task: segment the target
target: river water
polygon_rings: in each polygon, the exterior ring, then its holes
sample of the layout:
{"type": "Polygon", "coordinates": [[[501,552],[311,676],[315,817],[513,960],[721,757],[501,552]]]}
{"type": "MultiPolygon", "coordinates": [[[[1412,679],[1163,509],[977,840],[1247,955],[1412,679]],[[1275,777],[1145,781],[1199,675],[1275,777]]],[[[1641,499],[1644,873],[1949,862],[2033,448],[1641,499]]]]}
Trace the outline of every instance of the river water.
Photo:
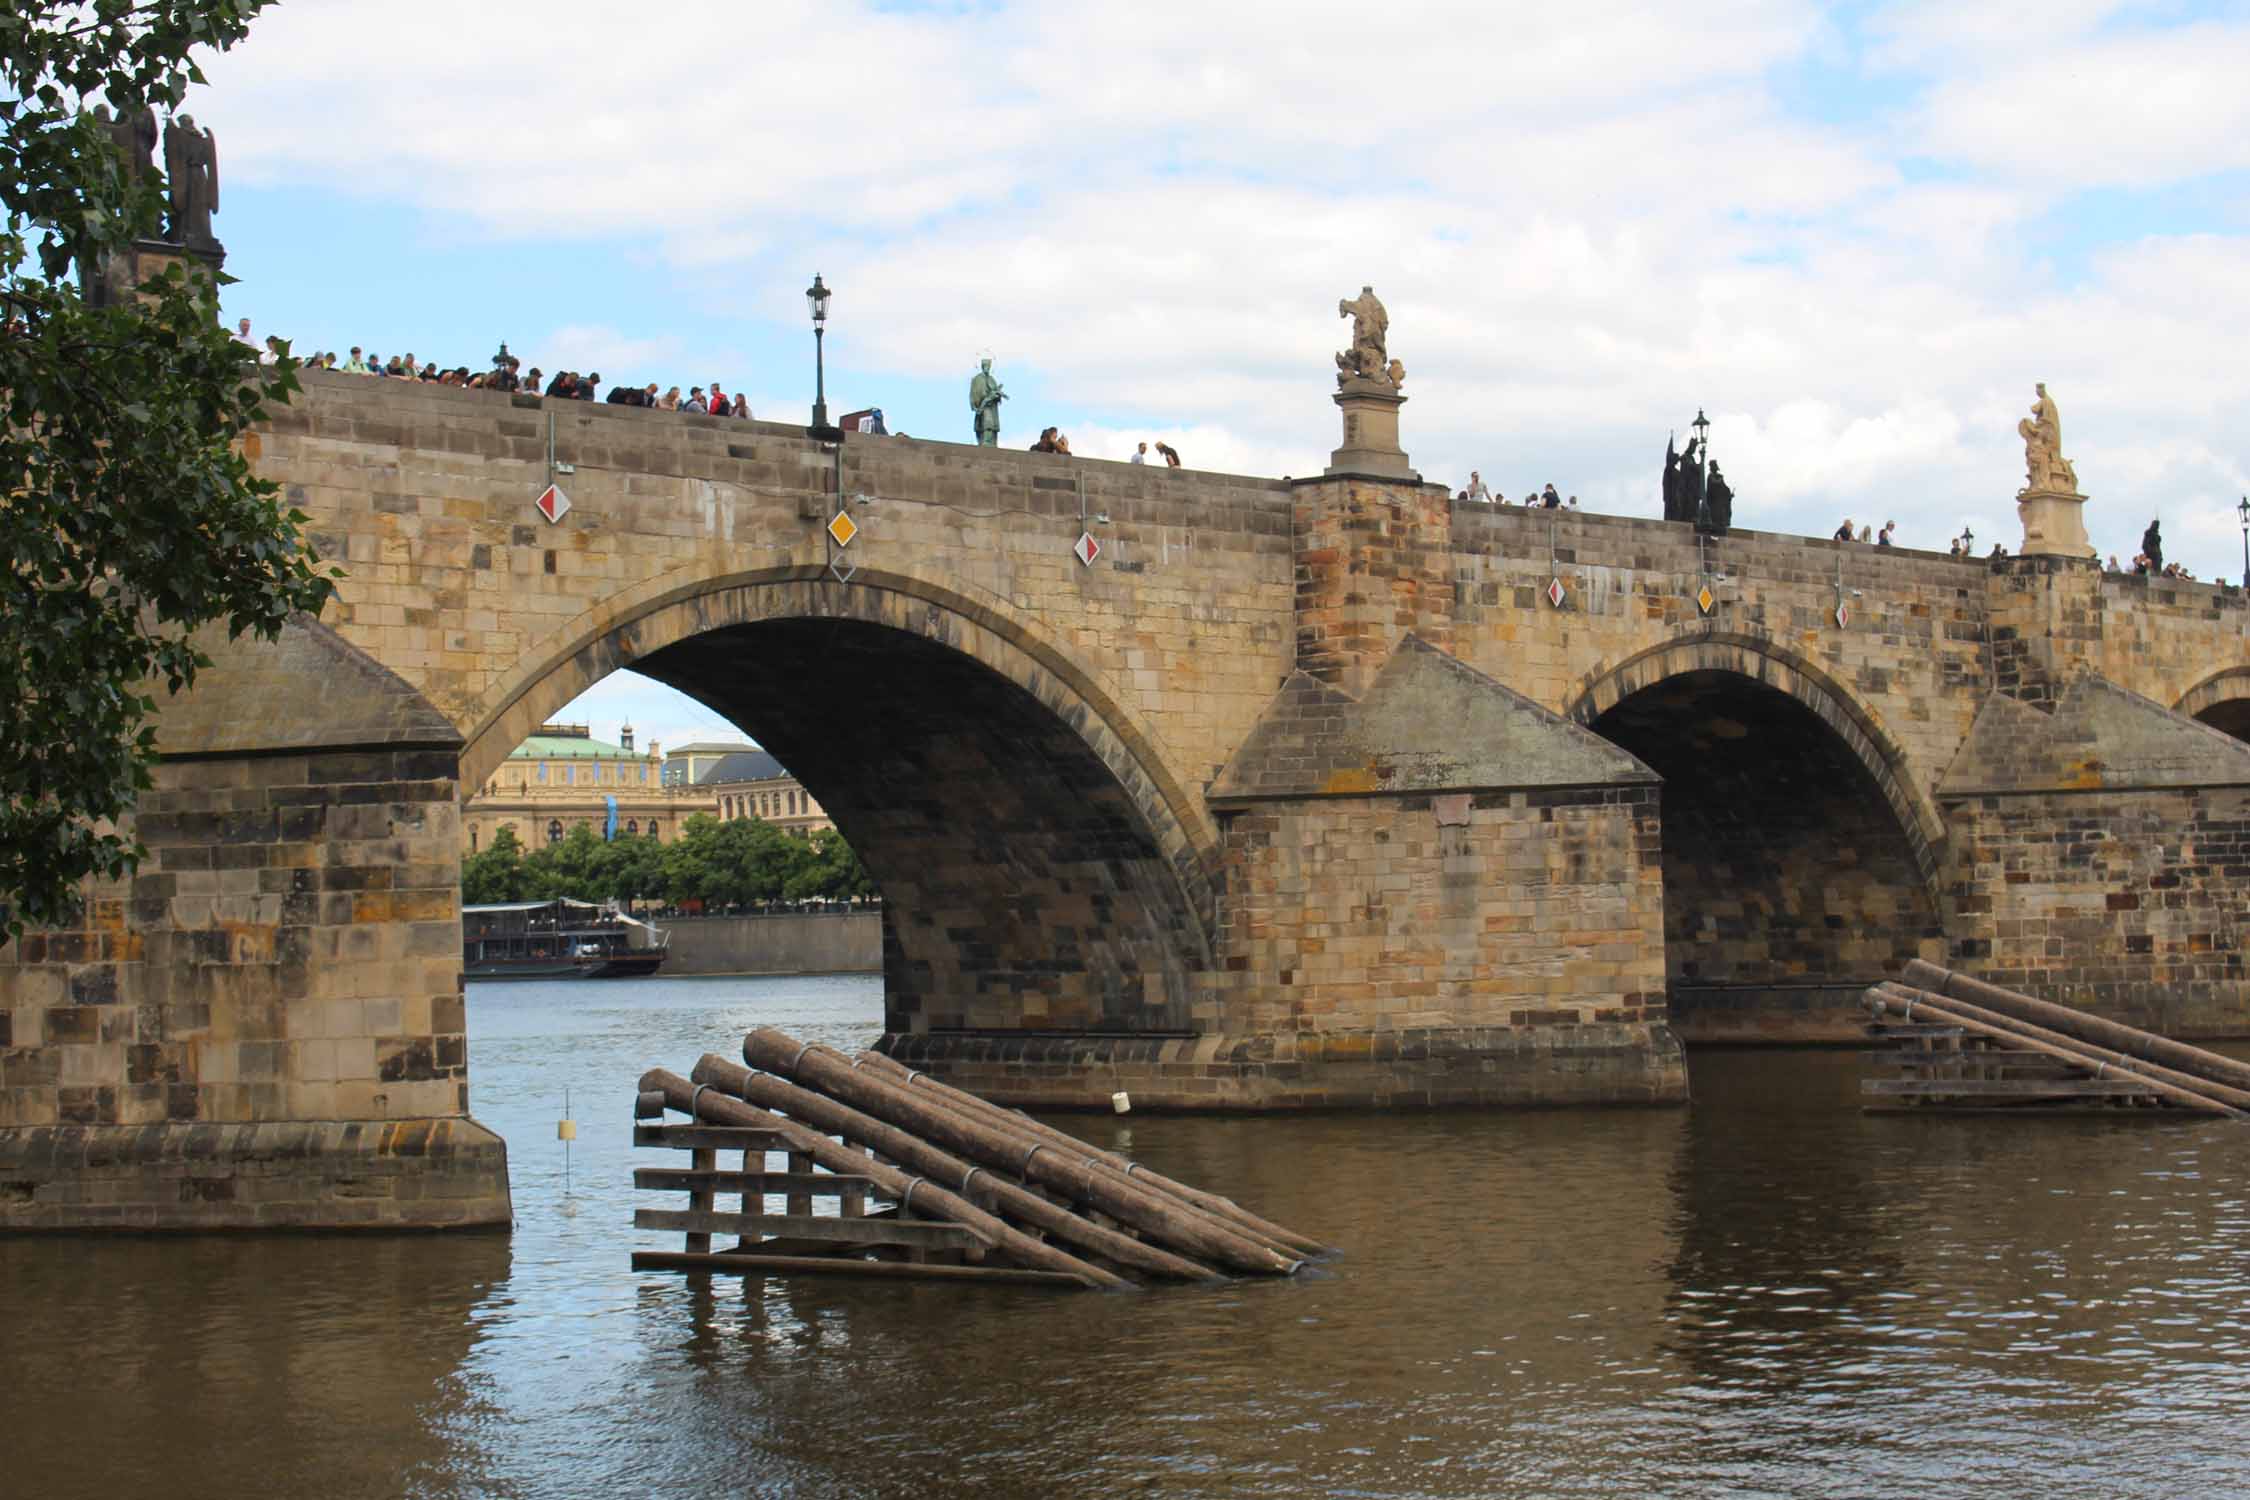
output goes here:
{"type": "Polygon", "coordinates": [[[1222,1118],[1076,1116],[1064,1125],[1341,1247],[1335,1260],[1293,1280],[1116,1294],[633,1274],[629,1250],[679,1241],[631,1229],[630,1098],[644,1067],[686,1069],[760,1023],[850,1048],[879,1031],[879,979],[842,978],[476,985],[469,991],[475,1113],[510,1141],[517,1226],[511,1236],[0,1241],[0,1496],[1218,1495],[1237,1496],[2200,1496],[2250,1493],[2250,1130],[2230,1124],[1863,1117],[1849,1052],[1698,1053],[1686,1111],[1222,1118]],[[567,1156],[555,1135],[567,1091],[580,1134],[567,1156]]]}

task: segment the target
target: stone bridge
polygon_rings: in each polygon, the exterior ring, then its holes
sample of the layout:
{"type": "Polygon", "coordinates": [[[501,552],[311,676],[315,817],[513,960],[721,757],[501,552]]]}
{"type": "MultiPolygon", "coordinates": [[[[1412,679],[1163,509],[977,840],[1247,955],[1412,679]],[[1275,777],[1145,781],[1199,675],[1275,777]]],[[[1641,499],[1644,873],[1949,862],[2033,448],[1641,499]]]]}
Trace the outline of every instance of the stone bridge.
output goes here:
{"type": "Polygon", "coordinates": [[[334,610],[271,646],[214,646],[218,664],[161,718],[165,763],[137,821],[151,858],[128,886],[95,890],[81,931],[33,933],[0,953],[0,1226],[463,1223],[506,1219],[503,1148],[471,1120],[459,943],[459,810],[524,736],[592,683],[627,666],[686,691],[772,748],[836,820],[885,891],[885,1049],[1012,1103],[1081,1106],[1125,1087],[1144,1108],[1673,1102],[1686,1092],[1679,1038],[1842,1037],[1849,991],[1920,955],[2181,1035],[2250,1033],[2239,881],[2250,861],[2250,615],[2236,590],[2111,576],[2059,555],[1990,562],[1746,532],[1711,541],[1658,521],[1458,504],[1393,461],[1274,481],[883,437],[820,444],[801,428],[318,374],[249,444],[347,574],[334,610]],[[552,480],[570,504],[552,523],[533,504],[552,480]]]}

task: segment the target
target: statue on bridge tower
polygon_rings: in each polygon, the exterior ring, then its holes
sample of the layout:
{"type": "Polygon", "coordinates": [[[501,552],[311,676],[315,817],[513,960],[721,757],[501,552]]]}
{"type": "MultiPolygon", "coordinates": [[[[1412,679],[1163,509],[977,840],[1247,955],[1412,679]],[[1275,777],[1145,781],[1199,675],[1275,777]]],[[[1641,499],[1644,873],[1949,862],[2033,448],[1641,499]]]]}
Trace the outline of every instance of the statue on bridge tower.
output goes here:
{"type": "Polygon", "coordinates": [[[2036,398],[2031,408],[2033,415],[2019,422],[2019,433],[2026,445],[2027,477],[2026,493],[2076,493],[2077,483],[2074,467],[2061,453],[2059,413],[2041,381],[2035,385],[2036,398]]]}
{"type": "Polygon", "coordinates": [[[1389,356],[1387,348],[1388,313],[1369,285],[1355,299],[1339,299],[1337,315],[1353,319],[1351,347],[1335,355],[1338,390],[1333,398],[1343,413],[1343,444],[1332,453],[1327,475],[1349,474],[1420,482],[1398,442],[1398,412],[1406,399],[1398,392],[1406,369],[1401,361],[1389,356]]]}
{"type": "Polygon", "coordinates": [[[1387,354],[1388,312],[1369,286],[1364,286],[1358,299],[1339,299],[1339,316],[1353,318],[1352,347],[1334,356],[1339,370],[1338,381],[1340,387],[1355,379],[1386,383],[1394,389],[1403,382],[1404,365],[1387,354]]]}
{"type": "Polygon", "coordinates": [[[2024,531],[2021,555],[2059,555],[2083,560],[2095,555],[2083,524],[2082,510],[2086,497],[2079,491],[2074,466],[2061,452],[2059,414],[2042,381],[2036,384],[2031,416],[2019,421],[2018,432],[2025,445],[2027,482],[2018,495],[2018,508],[2024,531]]]}

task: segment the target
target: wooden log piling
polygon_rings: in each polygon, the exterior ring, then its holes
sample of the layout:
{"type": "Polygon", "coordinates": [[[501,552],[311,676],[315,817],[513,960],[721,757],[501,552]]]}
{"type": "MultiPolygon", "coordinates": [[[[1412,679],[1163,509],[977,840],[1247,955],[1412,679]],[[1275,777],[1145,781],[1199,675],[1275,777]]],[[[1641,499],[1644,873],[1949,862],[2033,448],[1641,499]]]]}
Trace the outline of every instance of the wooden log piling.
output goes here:
{"type": "Polygon", "coordinates": [[[2250,1065],[2167,1037],[1993,985],[1921,960],[1908,962],[1901,980],[1908,985],[1940,996],[1968,1001],[2011,1017],[2238,1091],[2250,1102],[2250,1065]]]}
{"type": "Polygon", "coordinates": [[[903,1203],[924,1195],[955,1222],[980,1231],[992,1245],[1003,1247],[1032,1268],[1068,1274],[1086,1286],[1115,1287],[1127,1284],[1124,1279],[1032,1237],[938,1185],[829,1139],[825,1134],[664,1070],[653,1070],[641,1079],[641,1089],[664,1092],[668,1106],[697,1119],[773,1130],[786,1144],[831,1171],[866,1178],[903,1203]]]}
{"type": "Polygon", "coordinates": [[[854,1055],[850,1063],[898,1081],[902,1086],[926,1090],[962,1111],[1018,1130],[1080,1156],[1086,1161],[1129,1177],[1134,1182],[1221,1218],[1246,1236],[1261,1241],[1276,1252],[1301,1258],[1324,1254],[1327,1247],[1254,1214],[1231,1199],[1182,1184],[1118,1154],[1102,1150],[1015,1110],[1009,1110],[908,1067],[871,1049],[854,1055]]]}
{"type": "Polygon", "coordinates": [[[1166,1198],[1115,1173],[1097,1169],[1043,1141],[971,1117],[943,1103],[855,1069],[830,1049],[816,1049],[772,1028],[760,1028],[743,1039],[744,1062],[783,1078],[810,1082],[822,1093],[890,1124],[904,1128],[982,1166],[1006,1171],[1096,1210],[1170,1248],[1252,1274],[1289,1274],[1299,1262],[1252,1240],[1205,1212],[1166,1198]]]}
{"type": "Polygon", "coordinates": [[[635,1268],[775,1274],[826,1274],[1117,1288],[1149,1281],[1211,1281],[1229,1274],[1290,1275],[1321,1246],[1222,1197],[1174,1181],[1039,1122],[881,1060],[880,1066],[764,1028],[743,1039],[744,1063],[706,1054],[687,1078],[658,1068],[640,1078],[634,1104],[635,1145],[690,1152],[691,1167],[636,1169],[636,1189],[686,1195],[686,1206],[637,1211],[635,1227],[681,1232],[685,1250],[635,1252],[635,1268]],[[737,1236],[731,1248],[712,1246],[719,1235],[737,1236]]]}
{"type": "MultiPolygon", "coordinates": [[[[1985,985],[1978,988],[2027,1004],[2005,1011],[1902,982],[1884,982],[1865,991],[1865,1001],[1893,1046],[1870,1056],[1902,1070],[1904,1077],[1862,1081],[1863,1094],[1908,1097],[1925,1104],[2068,1103],[2155,1104],[2198,1113],[2245,1119],[2249,1093],[2148,1060],[2148,1036],[2134,1032],[2131,1051],[2098,1044],[2025,1018],[2058,1008],[1985,985]]],[[[1915,976],[1947,972],[1919,962],[1908,967],[1915,976]]],[[[2103,1022],[2111,1035],[2132,1030],[2103,1022]]]]}

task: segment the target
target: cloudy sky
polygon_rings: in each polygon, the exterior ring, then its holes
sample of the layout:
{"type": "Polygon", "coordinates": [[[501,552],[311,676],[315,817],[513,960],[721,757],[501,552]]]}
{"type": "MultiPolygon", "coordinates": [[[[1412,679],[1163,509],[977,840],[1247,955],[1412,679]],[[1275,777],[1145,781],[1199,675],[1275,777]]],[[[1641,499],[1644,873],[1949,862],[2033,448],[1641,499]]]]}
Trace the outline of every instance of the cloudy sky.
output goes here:
{"type": "MultiPolygon", "coordinates": [[[[1334,445],[1335,300],[1371,282],[1391,310],[1391,350],[1408,365],[1403,441],[1423,473],[1459,487],[1472,467],[1510,497],[1549,480],[1593,509],[1651,515],[1665,437],[1705,408],[1745,526],[1826,536],[1847,515],[1931,548],[1962,529],[2014,543],[2023,451],[2014,429],[2041,379],[2057,401],[2097,547],[2129,559],[2150,517],[2197,577],[2242,574],[2237,500],[2250,486],[2235,427],[2250,389],[2250,19],[2241,5],[2050,3],[1620,5],[1228,3],[797,3],[632,8],[604,0],[286,0],[223,60],[190,108],[220,135],[232,314],[311,349],[356,345],[476,365],[500,339],[540,366],[745,390],[759,417],[805,419],[813,373],[803,290],[817,269],[835,290],[828,349],[833,409],[882,405],[895,431],[967,440],[966,379],[985,350],[1010,388],[1008,442],[1059,424],[1082,456],[1123,457],[1140,437],[1170,440],[1194,467],[1273,475],[1315,469],[1334,445]]],[[[701,707],[623,674],[575,706],[605,735],[622,715],[668,743],[725,730],[701,707]]]]}

